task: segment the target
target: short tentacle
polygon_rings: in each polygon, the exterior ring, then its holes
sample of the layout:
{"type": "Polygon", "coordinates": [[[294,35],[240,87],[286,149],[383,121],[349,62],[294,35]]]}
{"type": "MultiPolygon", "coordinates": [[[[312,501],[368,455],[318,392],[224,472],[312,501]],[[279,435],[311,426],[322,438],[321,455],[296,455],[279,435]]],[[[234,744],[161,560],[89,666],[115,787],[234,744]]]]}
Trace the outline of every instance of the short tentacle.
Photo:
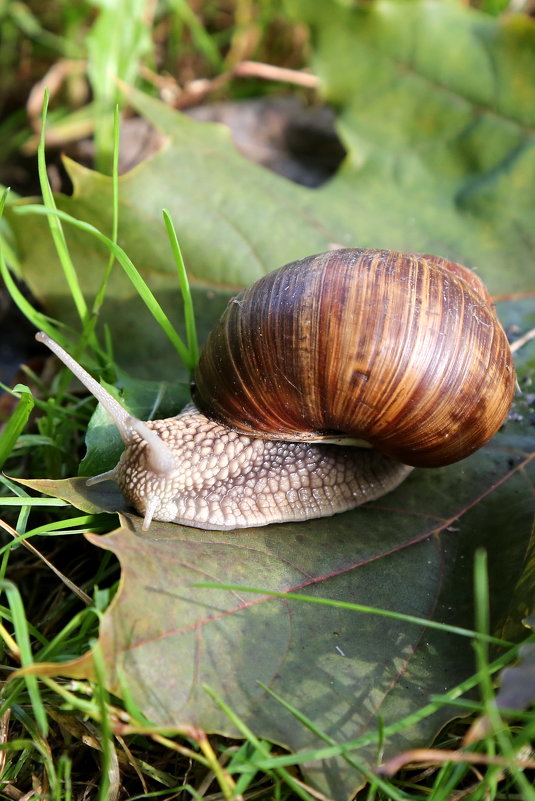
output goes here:
{"type": "Polygon", "coordinates": [[[150,428],[143,422],[134,417],[130,417],[129,424],[132,430],[146,443],[145,458],[145,468],[149,471],[165,476],[170,474],[177,468],[176,459],[173,450],[166,445],[156,431],[150,428]]]}
{"type": "Polygon", "coordinates": [[[110,480],[114,481],[117,480],[118,474],[117,467],[105,472],[95,476],[91,477],[86,480],[86,486],[92,486],[105,481],[110,480]]]}

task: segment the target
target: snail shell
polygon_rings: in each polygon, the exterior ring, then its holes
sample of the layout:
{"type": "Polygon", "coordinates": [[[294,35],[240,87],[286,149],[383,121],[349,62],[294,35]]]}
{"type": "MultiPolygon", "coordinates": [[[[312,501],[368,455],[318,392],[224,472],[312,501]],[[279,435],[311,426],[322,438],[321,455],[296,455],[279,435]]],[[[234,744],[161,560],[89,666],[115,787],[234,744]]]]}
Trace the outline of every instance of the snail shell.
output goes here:
{"type": "Polygon", "coordinates": [[[432,467],[449,464],[468,456],[488,441],[502,424],[510,406],[515,386],[514,366],[508,342],[481,280],[465,267],[436,257],[379,250],[337,250],[291,263],[259,280],[232,301],[206,343],[195,375],[194,402],[200,410],[240,431],[277,439],[316,440],[341,435],[367,442],[375,449],[407,465],[432,467]]]}
{"type": "Polygon", "coordinates": [[[153,519],[212,529],[228,529],[325,516],[349,509],[387,493],[403,480],[414,466],[440,466],[462,459],[483,445],[498,429],[507,415],[515,387],[514,365],[507,341],[482,282],[464,267],[437,257],[373,250],[337,250],[291,263],[268,275],[233,299],[207,341],[194,377],[193,405],[176,417],[144,423],[133,417],[57,344],[42,332],[36,337],[51,348],[103,404],[118,428],[126,447],[116,468],[87,482],[115,480],[133,507],[144,516],[145,530],[153,519]],[[342,442],[362,447],[338,447],[342,442]]]}

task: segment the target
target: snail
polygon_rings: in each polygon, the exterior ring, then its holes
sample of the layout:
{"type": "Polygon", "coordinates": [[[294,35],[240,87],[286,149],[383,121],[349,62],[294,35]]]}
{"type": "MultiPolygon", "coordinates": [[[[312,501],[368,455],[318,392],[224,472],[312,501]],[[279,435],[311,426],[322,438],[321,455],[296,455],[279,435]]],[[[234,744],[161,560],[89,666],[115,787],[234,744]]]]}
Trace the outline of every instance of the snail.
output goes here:
{"type": "Polygon", "coordinates": [[[368,249],[340,249],[295,261],[265,276],[231,300],[204,347],[192,383],[192,402],[175,418],[142,422],[133,417],[60,347],[43,332],[37,335],[72,371],[105,407],[120,433],[126,447],[115,469],[87,481],[91,484],[110,479],[116,481],[129,503],[144,517],[143,528],[147,530],[152,519],[221,530],[332,515],[377,498],[395,488],[415,466],[443,466],[464,458],[485,444],[501,426],[509,410],[516,382],[511,350],[484,285],[469,269],[439,257],[368,249]]]}

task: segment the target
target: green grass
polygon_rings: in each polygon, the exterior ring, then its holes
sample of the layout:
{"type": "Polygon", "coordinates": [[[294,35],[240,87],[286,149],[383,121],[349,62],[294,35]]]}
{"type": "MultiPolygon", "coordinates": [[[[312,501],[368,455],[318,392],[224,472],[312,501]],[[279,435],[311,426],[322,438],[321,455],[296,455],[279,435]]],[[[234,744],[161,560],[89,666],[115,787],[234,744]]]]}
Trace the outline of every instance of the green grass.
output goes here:
{"type": "MultiPolygon", "coordinates": [[[[533,770],[526,772],[520,763],[530,757],[535,731],[535,712],[498,711],[494,690],[501,670],[517,658],[518,648],[493,638],[489,629],[485,554],[477,554],[474,581],[476,616],[473,632],[463,629],[453,633],[472,638],[478,672],[440,697],[431,698],[415,713],[350,742],[340,742],[318,728],[305,709],[297,709],[290,699],[278,698],[279,703],[322,740],[323,747],[298,755],[285,753],[276,745],[262,740],[207,686],[206,691],[241,733],[242,741],[231,741],[190,730],[164,730],[153,727],[136,706],[125,683],[121,700],[110,696],[106,688],[106,667],[97,641],[100,617],[113,599],[119,579],[118,565],[109,553],[99,554],[82,539],[83,531],[106,531],[111,523],[108,515],[82,515],[56,499],[32,497],[20,486],[3,476],[0,480],[2,516],[11,519],[0,555],[0,625],[5,683],[0,701],[0,757],[4,757],[0,798],[13,799],[33,790],[33,797],[63,800],[90,798],[210,798],[311,799],[317,797],[300,779],[299,764],[340,755],[355,772],[355,784],[367,780],[360,796],[367,801],[421,799],[440,801],[463,799],[534,799],[533,770]],[[380,764],[384,741],[445,706],[456,706],[463,720],[452,723],[440,735],[434,748],[459,749],[472,721],[485,717],[490,723],[489,734],[465,750],[476,763],[441,761],[439,753],[429,753],[426,765],[406,768],[392,776],[368,768],[358,754],[373,744],[380,764]],[[32,674],[32,665],[73,660],[90,651],[95,676],[91,681],[32,674]],[[478,754],[490,763],[477,765],[478,754]]],[[[96,337],[96,324],[114,261],[124,270],[190,370],[197,360],[198,349],[191,301],[177,239],[169,215],[163,211],[162,231],[167,230],[185,306],[186,341],[182,341],[126,253],[117,245],[117,212],[110,238],[91,226],[57,210],[46,173],[44,124],[38,154],[43,204],[21,207],[20,213],[46,215],[81,326],[76,335],[34,308],[18,288],[7,266],[14,263],[12,251],[4,246],[0,260],[1,274],[15,302],[36,328],[44,329],[93,368],[110,370],[111,349],[96,337]],[[77,225],[105,244],[110,252],[108,267],[94,304],[90,307],[81,293],[62,226],[77,225]]],[[[33,374],[27,377],[35,392],[21,385],[13,389],[19,403],[0,437],[0,462],[11,476],[75,474],[78,453],[93,404],[68,392],[69,374],[61,372],[48,389],[33,374]],[[41,414],[36,426],[28,424],[33,410],[41,414]]],[[[231,31],[210,16],[210,4],[204,3],[205,17],[193,16],[187,3],[170,0],[168,7],[171,45],[187,33],[193,51],[200,53],[207,71],[226,69],[228,56],[237,51],[250,25],[278,10],[278,3],[237,2],[241,24],[231,31]]],[[[116,112],[117,88],[104,85],[107,31],[92,30],[93,87],[103,112],[95,126],[100,162],[112,172],[117,200],[118,117],[116,112]]],[[[12,41],[22,30],[37,46],[70,53],[66,37],[48,34],[32,17],[20,15],[20,4],[7,3],[12,41]]],[[[151,50],[140,34],[138,6],[130,28],[110,52],[117,72],[126,47],[131,61],[121,67],[127,76],[151,50]]],[[[84,18],[68,21],[68,4],[59,4],[65,24],[81,29],[84,18]]],[[[294,596],[295,602],[336,603],[328,600],[294,596]]],[[[375,615],[389,612],[359,606],[358,611],[375,615]]],[[[420,626],[420,619],[403,618],[420,626]]]]}
{"type": "MultiPolygon", "coordinates": [[[[0,631],[8,658],[28,668],[35,662],[63,661],[85,652],[92,645],[95,680],[65,682],[52,678],[15,675],[4,689],[0,716],[9,714],[17,735],[6,744],[10,759],[6,778],[17,786],[22,761],[43,772],[51,798],[68,798],[79,778],[76,762],[67,753],[67,732],[98,744],[99,761],[97,798],[111,798],[120,776],[129,788],[139,782],[146,788],[135,797],[146,797],[173,792],[190,784],[189,796],[197,797],[194,787],[187,779],[193,762],[200,787],[206,777],[211,777],[212,791],[226,799],[258,791],[261,797],[314,798],[294,772],[302,761],[340,756],[352,766],[356,777],[364,776],[369,782],[363,797],[403,800],[420,798],[449,799],[462,788],[474,786],[470,798],[534,798],[534,789],[518,763],[520,753],[525,760],[527,748],[535,733],[535,714],[498,713],[494,701],[493,679],[516,655],[517,648],[506,649],[499,659],[488,661],[484,637],[474,637],[475,648],[479,642],[478,674],[394,725],[351,742],[338,742],[315,726],[314,721],[282,697],[278,702],[322,739],[326,747],[298,755],[283,755],[278,747],[259,739],[209,687],[207,691],[245,738],[241,745],[216,739],[214,745],[199,733],[164,730],[152,727],[131,699],[125,686],[123,704],[110,697],[105,688],[105,665],[94,639],[100,612],[110,601],[110,593],[96,594],[90,605],[78,612],[51,639],[28,623],[20,593],[12,582],[4,581],[0,586],[7,601],[0,609],[2,620],[0,631]],[[475,688],[480,700],[462,702],[460,713],[489,717],[495,733],[468,749],[477,766],[477,752],[497,763],[479,767],[477,782],[468,763],[440,765],[439,754],[435,754],[436,766],[431,772],[413,769],[393,778],[369,769],[359,757],[359,750],[375,742],[380,753],[382,740],[392,734],[409,728],[417,719],[431,714],[443,704],[449,704],[475,688]],[[125,754],[136,763],[137,772],[129,766],[125,754]]],[[[486,615],[484,553],[476,561],[475,588],[480,622],[486,615]]],[[[451,748],[451,738],[458,744],[458,735],[445,731],[443,743],[451,748]]],[[[426,757],[433,764],[433,752],[426,757]]]]}
{"type": "MultiPolygon", "coordinates": [[[[9,109],[1,115],[2,160],[14,156],[22,145],[33,153],[35,137],[23,109],[10,110],[13,105],[23,105],[30,90],[52,70],[45,84],[54,86],[52,111],[49,117],[50,132],[60,146],[92,133],[95,147],[95,164],[100,171],[110,175],[113,170],[113,140],[114,108],[124,102],[118,80],[156,94],[160,85],[157,75],[174,76],[177,93],[195,78],[211,79],[231,68],[239,58],[254,58],[292,67],[302,67],[304,51],[300,36],[294,36],[295,24],[286,18],[282,0],[235,0],[229,3],[202,0],[193,6],[185,0],[162,0],[158,4],[145,0],[113,0],[103,3],[92,0],[75,3],[53,0],[44,4],[6,0],[0,4],[0,31],[2,35],[0,54],[0,110],[9,109]],[[62,71],[54,73],[59,61],[63,64],[62,71]]],[[[241,94],[251,91],[239,84],[231,90],[241,94]]],[[[262,83],[250,82],[255,92],[262,91],[262,83]]]]}

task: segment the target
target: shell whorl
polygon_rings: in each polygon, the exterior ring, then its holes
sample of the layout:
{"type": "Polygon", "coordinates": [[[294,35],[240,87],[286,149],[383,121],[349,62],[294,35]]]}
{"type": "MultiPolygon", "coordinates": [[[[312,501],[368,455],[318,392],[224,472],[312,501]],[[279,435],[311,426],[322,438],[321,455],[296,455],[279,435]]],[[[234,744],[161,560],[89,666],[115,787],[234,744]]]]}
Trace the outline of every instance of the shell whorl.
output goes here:
{"type": "Polygon", "coordinates": [[[464,267],[437,257],[378,250],[338,250],[296,261],[264,277],[233,299],[207,341],[195,375],[193,399],[200,411],[244,433],[285,440],[315,439],[338,434],[364,440],[382,453],[413,466],[440,466],[462,459],[482,446],[501,427],[511,403],[515,385],[514,365],[505,335],[480,279],[464,267]]]}

